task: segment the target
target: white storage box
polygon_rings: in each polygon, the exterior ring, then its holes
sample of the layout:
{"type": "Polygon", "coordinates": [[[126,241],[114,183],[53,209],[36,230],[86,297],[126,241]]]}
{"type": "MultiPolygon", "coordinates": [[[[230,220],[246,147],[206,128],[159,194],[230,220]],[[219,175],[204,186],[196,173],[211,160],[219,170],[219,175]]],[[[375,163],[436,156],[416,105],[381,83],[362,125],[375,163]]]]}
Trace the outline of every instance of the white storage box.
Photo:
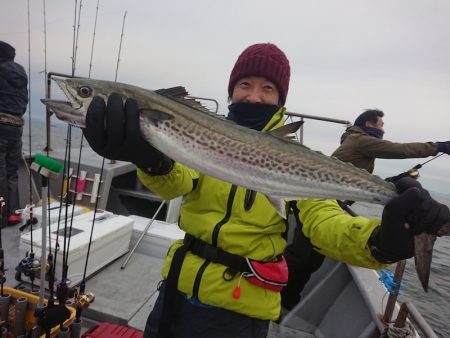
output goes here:
{"type": "MultiPolygon", "coordinates": [[[[179,228],[177,223],[169,223],[155,219],[137,247],[135,252],[146,254],[158,258],[163,258],[165,257],[170,246],[175,240],[184,238],[185,233],[179,228]]],[[[151,220],[151,219],[135,215],[128,216],[134,220],[134,226],[131,246],[134,247],[135,243],[138,241],[146,227],[151,220]]]]}
{"type": "MultiPolygon", "coordinates": [[[[47,211],[47,224],[52,224],[58,222],[58,218],[60,218],[60,224],[64,224],[65,220],[66,210],[68,211],[69,219],[71,215],[76,216],[83,213],[83,207],[75,205],[76,206],[70,205],[66,208],[63,204],[60,215],[60,202],[54,202],[47,205],[47,208],[50,212],[50,223],[48,223],[49,214],[47,211]]],[[[33,215],[37,220],[37,225],[40,226],[42,219],[42,206],[38,206],[33,208],[33,215]]]]}
{"type": "MultiPolygon", "coordinates": [[[[96,272],[128,251],[134,222],[132,218],[114,214],[104,211],[97,211],[92,238],[86,278],[96,272]]],[[[85,265],[91,231],[94,212],[92,211],[77,216],[73,218],[68,259],[68,278],[71,282],[71,286],[76,285],[82,281],[85,265]]],[[[64,227],[60,226],[58,239],[59,247],[56,268],[56,279],[61,280],[62,262],[62,251],[64,248],[64,227]]],[[[41,247],[42,227],[33,231],[33,250],[37,259],[41,256],[41,247]]],[[[21,235],[20,246],[20,251],[24,258],[30,250],[31,238],[31,232],[21,235]]],[[[57,224],[52,224],[47,229],[47,242],[49,232],[51,233],[51,244],[52,254],[54,252],[57,235],[57,224]]],[[[47,243],[47,255],[48,255],[49,244],[47,243]]],[[[67,229],[67,236],[69,236],[69,229],[67,229]]]]}

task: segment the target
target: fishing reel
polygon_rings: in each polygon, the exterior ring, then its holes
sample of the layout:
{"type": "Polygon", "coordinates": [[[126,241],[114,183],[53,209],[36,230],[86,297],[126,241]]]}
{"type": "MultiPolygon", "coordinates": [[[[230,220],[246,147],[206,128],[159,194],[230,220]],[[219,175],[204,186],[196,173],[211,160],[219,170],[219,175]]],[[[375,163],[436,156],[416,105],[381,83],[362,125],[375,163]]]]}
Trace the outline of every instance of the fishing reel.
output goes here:
{"type": "MultiPolygon", "coordinates": [[[[27,257],[23,259],[22,259],[16,268],[15,267],[16,271],[15,277],[16,281],[21,282],[22,282],[22,274],[29,278],[30,280],[34,280],[36,276],[40,271],[41,269],[41,265],[39,261],[33,257],[27,257]]],[[[48,272],[50,265],[46,263],[46,271],[48,272]]]]}
{"type": "Polygon", "coordinates": [[[21,231],[22,231],[31,226],[32,225],[36,225],[38,223],[38,219],[35,217],[34,217],[31,219],[27,218],[26,223],[19,227],[20,232],[21,231]]]}
{"type": "Polygon", "coordinates": [[[420,176],[417,166],[416,167],[409,169],[409,170],[395,176],[389,177],[385,179],[385,180],[389,182],[394,183],[401,179],[401,178],[408,177],[415,179],[418,179],[420,176]]]}
{"type": "Polygon", "coordinates": [[[67,300],[75,297],[76,295],[76,288],[74,287],[70,287],[71,281],[70,279],[66,278],[63,279],[57,283],[56,290],[56,295],[59,302],[59,303],[64,304],[67,300]]]}
{"type": "Polygon", "coordinates": [[[36,217],[29,217],[32,215],[32,211],[35,206],[34,204],[27,204],[23,209],[19,209],[15,211],[16,214],[20,214],[22,219],[24,219],[27,221],[18,229],[21,231],[25,230],[28,226],[34,225],[38,223],[38,221],[36,217]]]}
{"type": "Polygon", "coordinates": [[[94,302],[95,298],[95,294],[91,292],[88,292],[84,294],[78,294],[75,298],[75,303],[77,307],[77,308],[84,309],[88,308],[90,304],[94,302]]]}

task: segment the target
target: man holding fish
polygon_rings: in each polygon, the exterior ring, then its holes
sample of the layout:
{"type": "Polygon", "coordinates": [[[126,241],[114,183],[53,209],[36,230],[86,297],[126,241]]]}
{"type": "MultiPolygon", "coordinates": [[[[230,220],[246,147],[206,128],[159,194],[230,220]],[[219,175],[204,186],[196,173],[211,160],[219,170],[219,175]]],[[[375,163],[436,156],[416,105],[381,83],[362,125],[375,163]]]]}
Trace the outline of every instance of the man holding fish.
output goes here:
{"type": "MultiPolygon", "coordinates": [[[[104,157],[133,162],[138,166],[138,176],[145,186],[166,200],[184,195],[178,226],[186,232],[186,239],[177,241],[169,249],[162,271],[164,280],[159,290],[159,296],[147,322],[144,337],[266,337],[271,319],[276,321],[280,314],[280,290],[286,285],[288,274],[283,252],[285,247],[286,215],[288,208],[303,225],[302,231],[317,251],[346,263],[376,269],[398,260],[414,256],[413,235],[420,232],[436,233],[449,219],[449,209],[433,200],[418,183],[405,180],[398,185],[399,196],[389,186],[377,181],[376,186],[384,191],[385,200],[378,202],[386,204],[382,220],[350,217],[342,211],[335,199],[344,197],[339,191],[351,194],[349,188],[336,184],[337,194],[329,193],[317,185],[321,182],[328,185],[330,177],[313,177],[323,169],[314,165],[319,157],[325,162],[325,156],[303,149],[315,159],[301,170],[292,169],[292,177],[312,182],[318,189],[302,189],[303,197],[334,199],[292,199],[295,193],[283,195],[292,185],[267,186],[278,178],[269,174],[259,178],[260,170],[289,171],[294,162],[304,159],[280,156],[281,151],[271,151],[275,143],[283,149],[298,149],[299,145],[279,137],[289,129],[283,130],[286,99],[289,87],[290,67],[288,59],[278,47],[270,43],[250,45],[237,59],[230,76],[228,92],[231,101],[228,118],[240,126],[220,120],[199,131],[201,122],[184,127],[182,117],[175,114],[187,108],[178,105],[180,96],[165,104],[152,105],[138,98],[139,89],[133,88],[105,95],[105,88],[96,90],[94,81],[77,91],[77,108],[83,105],[82,97],[89,97],[84,134],[92,148],[104,157]],[[249,152],[246,145],[258,139],[260,145],[249,152]],[[251,135],[249,142],[239,142],[239,137],[251,135]],[[173,145],[175,141],[185,150],[177,152],[173,145]],[[205,158],[201,161],[190,160],[203,154],[205,158]],[[250,163],[255,170],[241,170],[250,163]],[[226,126],[227,133],[216,136],[226,126]],[[217,165],[214,156],[223,162],[217,165]]],[[[343,164],[342,184],[352,185],[354,175],[369,180],[368,173],[353,172],[351,177],[346,175],[354,170],[343,164]]],[[[74,110],[55,104],[54,112],[59,111],[73,119],[74,110]]],[[[190,111],[185,120],[193,119],[202,113],[190,111]]],[[[75,124],[85,126],[82,117],[75,124]]],[[[74,89],[67,85],[66,96],[74,89]]],[[[158,95],[167,96],[165,91],[156,91],[158,95]]],[[[145,97],[155,95],[149,91],[145,97]]],[[[205,114],[202,120],[211,119],[205,114]]],[[[110,87],[120,89],[115,83],[110,87]]],[[[333,165],[342,166],[334,160],[333,165]]]]}

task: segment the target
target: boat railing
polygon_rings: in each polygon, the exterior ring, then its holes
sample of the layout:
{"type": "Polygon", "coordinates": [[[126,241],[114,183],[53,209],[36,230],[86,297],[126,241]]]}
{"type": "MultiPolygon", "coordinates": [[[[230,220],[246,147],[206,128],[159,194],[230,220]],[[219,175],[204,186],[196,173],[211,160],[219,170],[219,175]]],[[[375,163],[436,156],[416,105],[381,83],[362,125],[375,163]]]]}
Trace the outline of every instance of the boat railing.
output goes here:
{"type": "MultiPolygon", "coordinates": [[[[347,129],[349,127],[353,124],[349,121],[340,119],[330,118],[328,117],[311,115],[300,113],[291,112],[287,111],[285,114],[290,119],[296,118],[300,118],[300,121],[304,121],[306,119],[316,120],[321,121],[339,124],[342,124],[346,126],[347,129]]],[[[298,137],[297,141],[303,144],[304,128],[304,123],[300,128],[297,137],[298,137]]]]}
{"type": "MultiPolygon", "coordinates": [[[[50,110],[48,106],[46,106],[46,145],[44,149],[42,150],[46,151],[50,151],[52,150],[51,145],[51,115],[53,114],[50,110]]],[[[56,76],[70,78],[78,78],[80,77],[56,72],[48,72],[47,74],[46,91],[46,96],[45,94],[46,99],[50,99],[51,97],[51,80],[53,76],[56,76]]]]}
{"type": "Polygon", "coordinates": [[[212,102],[215,106],[214,110],[212,110],[212,112],[217,114],[218,113],[219,105],[218,101],[216,99],[203,97],[195,96],[194,96],[188,95],[190,96],[186,96],[186,98],[191,99],[193,99],[199,101],[203,101],[212,102]]]}
{"type": "Polygon", "coordinates": [[[420,330],[424,337],[429,338],[438,338],[438,337],[431,327],[412,303],[408,302],[405,302],[401,304],[399,312],[395,322],[393,326],[396,328],[403,328],[406,324],[408,316],[414,323],[416,328],[420,330]]]}

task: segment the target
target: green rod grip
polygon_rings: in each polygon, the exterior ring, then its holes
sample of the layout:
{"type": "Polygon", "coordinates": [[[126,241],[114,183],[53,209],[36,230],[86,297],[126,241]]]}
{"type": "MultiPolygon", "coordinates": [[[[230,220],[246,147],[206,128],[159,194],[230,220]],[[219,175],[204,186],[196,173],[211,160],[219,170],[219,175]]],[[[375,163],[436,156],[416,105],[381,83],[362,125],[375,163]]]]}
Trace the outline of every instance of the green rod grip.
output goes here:
{"type": "Polygon", "coordinates": [[[45,168],[52,172],[57,173],[61,172],[63,170],[64,166],[59,162],[55,160],[38,153],[35,156],[34,162],[40,166],[45,168]]]}

